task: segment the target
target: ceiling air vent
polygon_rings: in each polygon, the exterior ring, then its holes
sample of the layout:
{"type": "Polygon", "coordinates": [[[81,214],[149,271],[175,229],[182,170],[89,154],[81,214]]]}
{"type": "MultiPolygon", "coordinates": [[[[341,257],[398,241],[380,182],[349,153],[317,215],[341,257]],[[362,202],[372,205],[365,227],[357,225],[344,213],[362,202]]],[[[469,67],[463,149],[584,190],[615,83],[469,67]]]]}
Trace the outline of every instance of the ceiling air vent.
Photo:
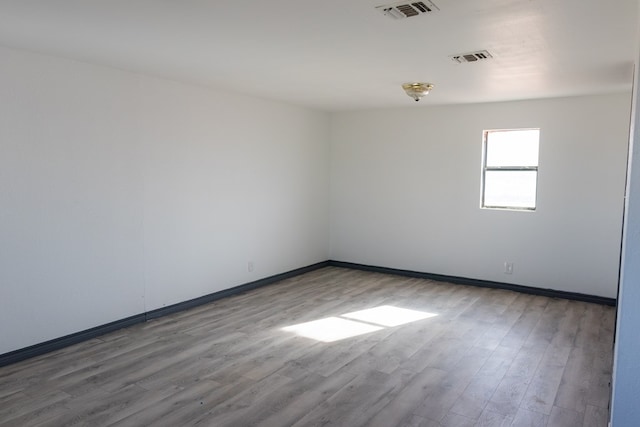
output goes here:
{"type": "Polygon", "coordinates": [[[492,56],[487,50],[478,51],[470,53],[451,56],[451,59],[455,62],[460,63],[464,63],[482,61],[490,59],[492,56]]]}
{"type": "Polygon", "coordinates": [[[387,16],[396,19],[402,19],[425,14],[440,10],[431,1],[425,0],[425,1],[406,3],[401,3],[390,5],[377,6],[376,9],[380,11],[387,16]]]}

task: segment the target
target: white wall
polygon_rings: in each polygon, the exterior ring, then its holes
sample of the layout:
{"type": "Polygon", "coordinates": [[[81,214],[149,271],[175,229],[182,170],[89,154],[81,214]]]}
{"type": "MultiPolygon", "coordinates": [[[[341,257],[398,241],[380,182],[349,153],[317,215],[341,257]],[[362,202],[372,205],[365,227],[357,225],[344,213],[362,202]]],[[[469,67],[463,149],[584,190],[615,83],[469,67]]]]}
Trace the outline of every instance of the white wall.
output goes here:
{"type": "Polygon", "coordinates": [[[328,116],[324,113],[46,56],[0,47],[0,253],[0,354],[150,310],[328,259],[328,116]],[[255,262],[255,271],[247,272],[247,261],[255,262]]]}
{"type": "Polygon", "coordinates": [[[200,88],[191,88],[158,80],[144,79],[141,84],[140,116],[144,149],[144,194],[145,270],[147,274],[147,309],[153,309],[318,262],[328,260],[328,174],[329,170],[328,115],[307,110],[229,94],[213,96],[200,88]],[[254,272],[248,273],[248,261],[254,262],[254,272]]]}
{"type": "Polygon", "coordinates": [[[443,107],[430,107],[335,113],[332,118],[331,177],[331,259],[350,262],[531,286],[614,298],[616,294],[621,235],[626,153],[629,121],[630,93],[613,95],[443,107]],[[522,128],[541,127],[538,205],[536,212],[497,211],[480,209],[480,190],[482,135],[483,129],[522,128]],[[505,260],[514,263],[513,275],[507,275],[503,272],[505,260]]]}

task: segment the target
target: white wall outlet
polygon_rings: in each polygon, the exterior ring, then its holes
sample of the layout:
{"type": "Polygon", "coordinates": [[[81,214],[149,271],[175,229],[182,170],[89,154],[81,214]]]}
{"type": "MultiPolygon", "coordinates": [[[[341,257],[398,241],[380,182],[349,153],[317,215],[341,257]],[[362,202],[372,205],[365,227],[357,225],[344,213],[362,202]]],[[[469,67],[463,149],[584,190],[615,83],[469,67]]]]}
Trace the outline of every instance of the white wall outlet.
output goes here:
{"type": "Polygon", "coordinates": [[[513,268],[514,266],[512,262],[505,262],[504,265],[504,273],[507,274],[513,274],[513,268]]]}
{"type": "Polygon", "coordinates": [[[247,265],[247,268],[248,272],[253,272],[254,270],[254,263],[253,261],[249,261],[247,265]]]}

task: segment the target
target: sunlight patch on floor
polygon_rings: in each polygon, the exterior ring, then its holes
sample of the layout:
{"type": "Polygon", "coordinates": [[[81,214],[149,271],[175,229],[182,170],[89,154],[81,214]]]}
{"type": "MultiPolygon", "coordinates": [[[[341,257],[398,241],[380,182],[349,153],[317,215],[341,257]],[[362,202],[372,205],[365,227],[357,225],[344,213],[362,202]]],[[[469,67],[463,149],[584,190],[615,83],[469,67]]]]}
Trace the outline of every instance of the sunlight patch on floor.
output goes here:
{"type": "Polygon", "coordinates": [[[292,332],[304,337],[323,342],[332,342],[381,330],[386,328],[399,326],[436,316],[437,314],[387,305],[347,313],[340,315],[298,324],[282,328],[283,331],[292,332]]]}
{"type": "Polygon", "coordinates": [[[284,331],[293,332],[301,336],[324,342],[331,342],[376,331],[383,329],[382,327],[335,317],[327,318],[299,324],[283,328],[284,331]]]}
{"type": "Polygon", "coordinates": [[[377,307],[344,314],[341,317],[389,327],[393,327],[436,316],[437,314],[397,307],[393,306],[385,305],[377,307]]]}

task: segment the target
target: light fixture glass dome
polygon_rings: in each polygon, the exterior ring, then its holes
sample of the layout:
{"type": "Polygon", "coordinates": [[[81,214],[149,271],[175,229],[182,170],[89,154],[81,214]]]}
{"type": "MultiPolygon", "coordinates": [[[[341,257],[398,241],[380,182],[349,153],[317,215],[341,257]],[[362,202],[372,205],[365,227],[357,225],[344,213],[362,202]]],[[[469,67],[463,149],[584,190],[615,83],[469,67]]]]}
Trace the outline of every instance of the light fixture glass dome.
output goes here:
{"type": "Polygon", "coordinates": [[[406,83],[402,85],[403,88],[407,94],[409,96],[416,101],[418,101],[423,97],[429,94],[429,92],[433,89],[434,85],[430,83],[414,82],[412,83],[406,83]]]}

